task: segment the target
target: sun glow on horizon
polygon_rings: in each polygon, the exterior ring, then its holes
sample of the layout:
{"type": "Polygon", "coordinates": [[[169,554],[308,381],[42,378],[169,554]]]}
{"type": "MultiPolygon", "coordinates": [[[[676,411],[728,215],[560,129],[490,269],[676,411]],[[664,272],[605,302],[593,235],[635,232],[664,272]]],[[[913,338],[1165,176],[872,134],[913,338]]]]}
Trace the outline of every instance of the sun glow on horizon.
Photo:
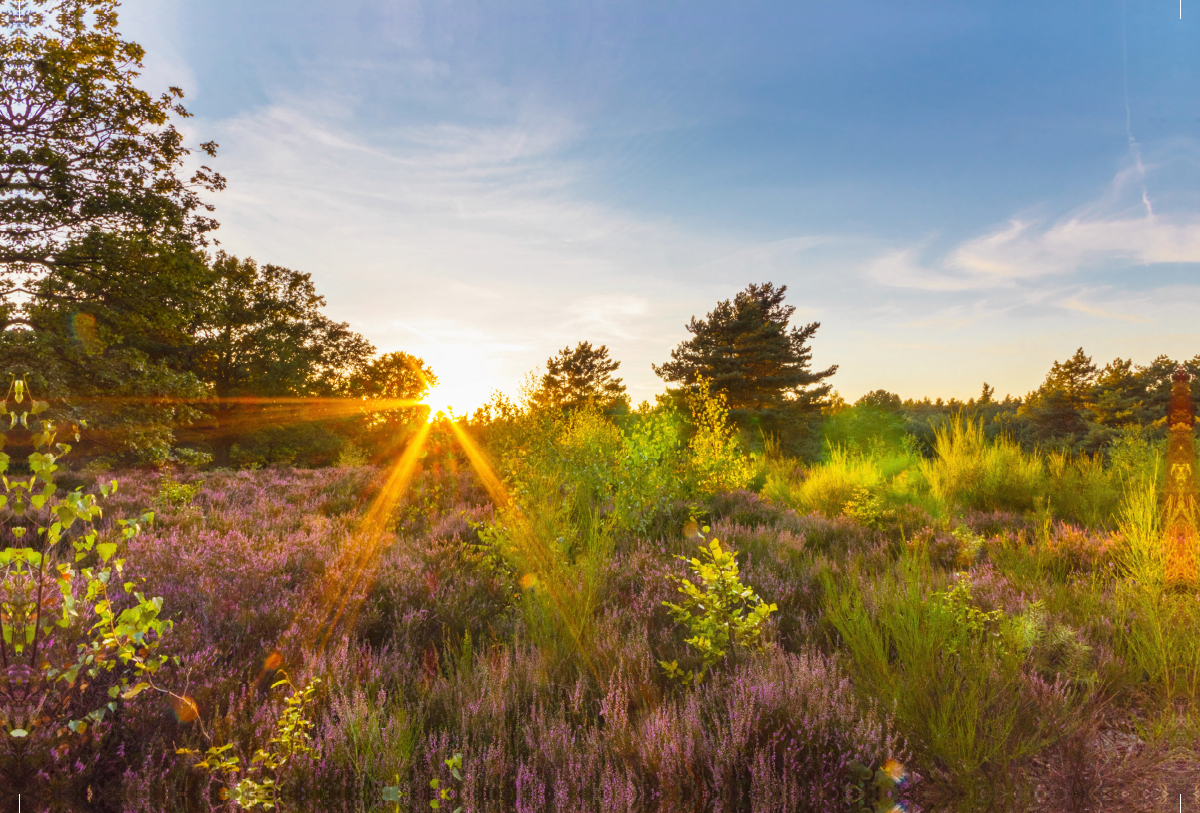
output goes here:
{"type": "Polygon", "coordinates": [[[423,404],[429,408],[429,412],[426,420],[431,423],[437,420],[439,415],[446,417],[462,417],[454,409],[450,402],[453,393],[445,386],[438,384],[430,388],[422,400],[423,404]]]}

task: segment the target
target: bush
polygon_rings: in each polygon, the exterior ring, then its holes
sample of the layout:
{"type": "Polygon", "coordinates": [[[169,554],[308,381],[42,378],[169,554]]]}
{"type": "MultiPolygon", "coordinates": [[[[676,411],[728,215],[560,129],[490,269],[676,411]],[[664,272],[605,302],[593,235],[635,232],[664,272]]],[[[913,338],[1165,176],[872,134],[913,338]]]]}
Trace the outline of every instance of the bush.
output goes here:
{"type": "Polygon", "coordinates": [[[1021,637],[1022,619],[1005,618],[1001,611],[981,611],[975,604],[965,575],[947,590],[935,591],[921,584],[923,571],[917,558],[901,562],[899,577],[885,572],[874,582],[840,584],[830,575],[823,576],[830,618],[845,647],[857,686],[865,697],[876,698],[888,708],[895,704],[897,719],[925,771],[944,771],[958,794],[972,804],[980,801],[982,777],[999,786],[1008,781],[1007,768],[1012,761],[1033,755],[1062,735],[1075,700],[1063,683],[1049,684],[1024,669],[1029,642],[1021,637]]]}
{"type": "Polygon", "coordinates": [[[703,586],[703,590],[688,580],[677,577],[678,590],[684,597],[681,605],[664,602],[676,621],[687,625],[692,635],[686,642],[696,650],[701,664],[698,671],[680,669],[677,662],[659,662],[669,676],[690,685],[702,680],[707,670],[724,658],[734,647],[761,651],[763,646],[762,635],[767,618],[778,609],[777,605],[764,602],[755,592],[742,584],[739,578],[735,552],[723,550],[718,540],[714,539],[706,545],[700,545],[703,560],[690,559],[692,570],[703,586]]]}

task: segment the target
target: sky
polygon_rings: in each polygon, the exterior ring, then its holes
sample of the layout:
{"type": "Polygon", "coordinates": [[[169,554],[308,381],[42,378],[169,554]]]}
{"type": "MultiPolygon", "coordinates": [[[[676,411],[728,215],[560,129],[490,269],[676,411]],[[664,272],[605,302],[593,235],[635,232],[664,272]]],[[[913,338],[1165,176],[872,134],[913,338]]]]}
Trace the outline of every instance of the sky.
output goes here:
{"type": "Polygon", "coordinates": [[[1080,345],[1097,361],[1193,357],[1200,347],[1200,1],[976,2],[758,2],[358,0],[126,0],[120,29],[148,50],[141,84],[150,91],[180,85],[192,115],[183,128],[194,143],[215,139],[228,188],[214,197],[221,249],[311,274],[332,318],[348,322],[383,352],[403,350],[425,358],[442,382],[436,397],[461,415],[499,390],[511,395],[555,351],[583,340],[608,346],[635,404],[665,389],[651,368],[688,336],[685,325],[752,283],[785,284],[794,324],[821,323],[811,342],[814,369],[839,365],[830,382],[849,402],[876,388],[911,397],[972,397],[988,382],[1001,394],[1025,395],[1080,345]]]}

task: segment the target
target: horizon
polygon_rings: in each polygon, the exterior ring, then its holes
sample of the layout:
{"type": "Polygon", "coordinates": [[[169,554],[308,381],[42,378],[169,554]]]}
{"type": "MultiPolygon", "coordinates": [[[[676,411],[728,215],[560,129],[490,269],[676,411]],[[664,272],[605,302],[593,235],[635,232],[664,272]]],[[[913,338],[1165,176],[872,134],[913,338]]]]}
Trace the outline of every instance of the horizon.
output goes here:
{"type": "Polygon", "coordinates": [[[814,369],[840,366],[829,382],[848,402],[879,388],[907,398],[976,398],[985,380],[1001,395],[1023,396],[1080,346],[1100,365],[1120,356],[1144,365],[1160,354],[1187,360],[1200,352],[1194,333],[1200,292],[1200,119],[1187,103],[1200,66],[1193,20],[1170,3],[957,6],[927,1],[899,10],[878,2],[844,8],[759,2],[728,10],[714,4],[606,5],[600,8],[523,1],[496,11],[466,4],[245,4],[139,0],[122,5],[121,29],[148,50],[142,84],[153,93],[178,84],[194,117],[182,125],[190,140],[221,143],[214,166],[230,180],[215,202],[222,249],[311,274],[332,315],[386,351],[403,350],[423,358],[440,378],[443,401],[467,414],[498,389],[513,397],[525,376],[559,349],[582,340],[609,346],[634,405],[666,388],[650,369],[688,336],[683,326],[754,281],[787,285],[796,324],[823,323],[811,342],[814,369]]]}

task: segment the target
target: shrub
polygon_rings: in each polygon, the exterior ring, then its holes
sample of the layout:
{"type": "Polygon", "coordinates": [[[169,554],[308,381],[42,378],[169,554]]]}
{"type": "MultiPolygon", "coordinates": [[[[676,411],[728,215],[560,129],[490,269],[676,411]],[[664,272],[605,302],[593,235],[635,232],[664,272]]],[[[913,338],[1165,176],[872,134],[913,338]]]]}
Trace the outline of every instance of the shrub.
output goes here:
{"type": "Polygon", "coordinates": [[[676,662],[660,662],[669,677],[680,679],[684,684],[692,684],[702,680],[707,670],[724,658],[731,649],[738,647],[761,651],[764,623],[771,613],[778,609],[777,605],[764,602],[754,591],[742,584],[739,578],[735,552],[723,550],[718,540],[714,539],[707,546],[700,545],[701,554],[706,561],[694,558],[690,560],[692,570],[703,586],[704,591],[687,579],[677,578],[678,590],[684,597],[682,606],[664,602],[677,622],[686,624],[693,635],[685,641],[697,650],[701,663],[699,671],[681,670],[676,662]]]}
{"type": "Polygon", "coordinates": [[[986,436],[981,422],[964,418],[960,413],[935,431],[934,459],[920,461],[919,468],[929,484],[932,493],[945,508],[960,507],[984,511],[1009,510],[1024,512],[1034,510],[1042,490],[1043,468],[1039,454],[1025,454],[1018,444],[1004,437],[991,441],[986,436]]]}
{"type": "Polygon", "coordinates": [[[1062,735],[1073,700],[1064,684],[1049,684],[1023,670],[1027,651],[1018,632],[1022,625],[998,611],[982,611],[975,606],[965,577],[947,591],[931,593],[920,585],[921,568],[917,560],[902,560],[899,578],[887,572],[864,594],[851,585],[839,585],[829,573],[823,577],[830,619],[842,639],[860,692],[888,706],[895,705],[898,724],[926,770],[945,770],[956,791],[971,802],[979,801],[981,775],[1003,784],[1009,762],[1032,755],[1062,735]]]}
{"type": "MultiPolygon", "coordinates": [[[[64,428],[43,417],[49,403],[33,399],[22,381],[13,381],[0,406],[0,414],[10,419],[8,430],[0,433],[0,446],[32,448],[25,462],[10,468],[11,457],[0,451],[3,492],[0,496],[0,529],[11,544],[0,552],[0,733],[0,775],[6,776],[5,792],[45,793],[52,780],[66,779],[86,769],[80,757],[96,758],[95,749],[118,710],[147,689],[170,695],[154,678],[169,661],[159,647],[173,623],[161,616],[163,598],[147,596],[124,572],[126,560],[115,555],[153,516],[118,522],[119,533],[102,535],[92,522],[101,516],[100,502],[115,490],[117,482],[101,486],[98,495],[75,490],[58,496],[55,480],[60,458],[70,452],[70,444],[55,442],[64,428]]],[[[79,425],[67,428],[78,439],[79,425]]]]}
{"type": "Polygon", "coordinates": [[[708,380],[703,380],[688,397],[695,432],[689,444],[690,464],[695,472],[701,494],[710,495],[747,486],[754,474],[754,467],[750,459],[740,453],[736,429],[728,424],[728,409],[724,393],[710,393],[708,380]]]}

